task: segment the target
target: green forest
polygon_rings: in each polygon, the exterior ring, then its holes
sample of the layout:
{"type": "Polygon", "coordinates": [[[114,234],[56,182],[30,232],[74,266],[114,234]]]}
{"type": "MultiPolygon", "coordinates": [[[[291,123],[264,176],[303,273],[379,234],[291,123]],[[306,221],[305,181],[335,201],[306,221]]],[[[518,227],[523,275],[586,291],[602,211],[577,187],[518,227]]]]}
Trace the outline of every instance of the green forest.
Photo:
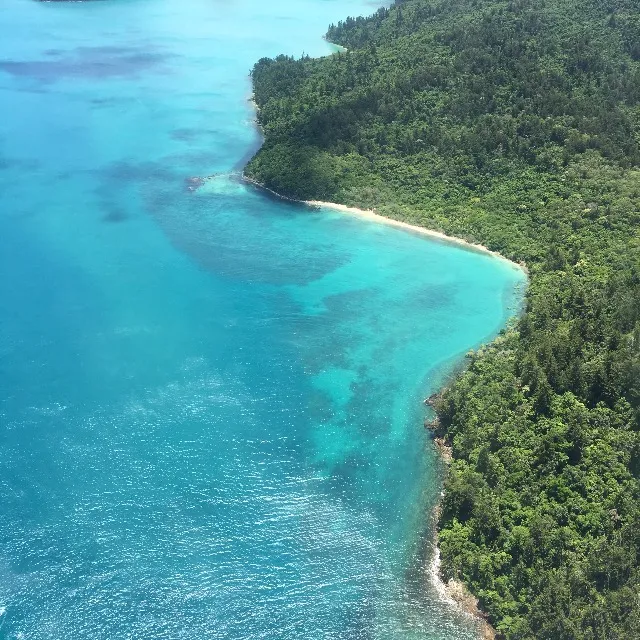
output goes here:
{"type": "Polygon", "coordinates": [[[629,640],[640,637],[640,123],[640,6],[637,0],[405,0],[365,18],[351,18],[330,27],[326,37],[347,50],[321,59],[280,57],[260,60],[251,72],[265,144],[245,169],[248,177],[288,197],[345,203],[476,242],[526,265],[531,276],[523,315],[490,345],[479,350],[437,403],[437,433],[451,444],[454,457],[447,474],[439,532],[444,577],[463,580],[503,639],[629,640]]]}

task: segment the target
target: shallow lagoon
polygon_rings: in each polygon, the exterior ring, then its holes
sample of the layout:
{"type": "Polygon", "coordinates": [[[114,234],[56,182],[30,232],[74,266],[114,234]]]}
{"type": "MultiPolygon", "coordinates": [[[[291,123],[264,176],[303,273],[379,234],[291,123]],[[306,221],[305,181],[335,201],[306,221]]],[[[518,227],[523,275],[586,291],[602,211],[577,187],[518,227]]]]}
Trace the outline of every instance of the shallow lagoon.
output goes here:
{"type": "Polygon", "coordinates": [[[422,426],[422,397],[433,391],[462,352],[495,334],[517,303],[522,274],[498,260],[331,211],[312,210],[270,198],[225,177],[193,192],[189,178],[235,171],[259,141],[252,120],[248,68],[261,56],[281,53],[322,55],[330,49],[319,37],[329,22],[373,10],[376,5],[320,0],[269,3],[161,0],[118,0],[90,3],[45,3],[5,0],[0,17],[0,482],[0,639],[303,638],[474,639],[474,623],[441,600],[428,581],[429,510],[439,490],[440,465],[422,426]]]}

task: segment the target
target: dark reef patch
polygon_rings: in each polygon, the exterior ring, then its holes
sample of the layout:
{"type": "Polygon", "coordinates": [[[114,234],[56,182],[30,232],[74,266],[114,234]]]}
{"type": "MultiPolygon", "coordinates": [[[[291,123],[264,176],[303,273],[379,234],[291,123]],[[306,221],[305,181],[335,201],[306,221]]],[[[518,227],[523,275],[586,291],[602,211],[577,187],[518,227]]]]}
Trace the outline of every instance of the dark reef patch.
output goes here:
{"type": "Polygon", "coordinates": [[[49,50],[44,54],[54,59],[18,61],[14,60],[0,60],[0,71],[19,77],[33,78],[43,82],[54,82],[59,79],[76,78],[100,78],[136,76],[140,73],[155,67],[160,68],[172,56],[159,52],[152,52],[144,48],[120,47],[79,47],[71,53],[64,53],[57,50],[49,50]]]}
{"type": "Polygon", "coordinates": [[[116,96],[106,96],[108,97],[94,98],[90,99],[90,104],[99,107],[111,107],[115,105],[122,105],[127,104],[132,102],[132,99],[128,97],[116,96]]]}
{"type": "Polygon", "coordinates": [[[138,198],[142,193],[161,191],[169,185],[177,185],[185,178],[162,163],[152,162],[137,163],[133,162],[116,162],[105,166],[100,170],[93,172],[98,176],[99,184],[93,191],[101,203],[102,221],[106,223],[123,223],[131,218],[129,212],[118,203],[124,191],[128,194],[128,198],[138,198]]]}
{"type": "Polygon", "coordinates": [[[122,210],[118,208],[108,208],[102,218],[103,221],[109,223],[120,223],[125,221],[129,219],[129,216],[122,210]]]}
{"type": "Polygon", "coordinates": [[[54,2],[52,3],[61,2],[78,3],[90,1],[96,1],[94,0],[37,0],[38,2],[43,3],[47,3],[54,2]]]}
{"type": "Polygon", "coordinates": [[[201,136],[201,132],[197,129],[193,128],[178,128],[173,130],[170,135],[172,139],[179,141],[183,141],[190,142],[197,140],[201,136]]]}
{"type": "Polygon", "coordinates": [[[19,171],[23,173],[28,172],[36,172],[41,165],[36,159],[14,158],[0,155],[0,171],[11,170],[19,171]]]}
{"type": "Polygon", "coordinates": [[[179,177],[177,173],[161,163],[155,162],[134,163],[126,162],[115,162],[98,172],[103,175],[108,182],[133,182],[164,181],[175,180],[179,177]]]}

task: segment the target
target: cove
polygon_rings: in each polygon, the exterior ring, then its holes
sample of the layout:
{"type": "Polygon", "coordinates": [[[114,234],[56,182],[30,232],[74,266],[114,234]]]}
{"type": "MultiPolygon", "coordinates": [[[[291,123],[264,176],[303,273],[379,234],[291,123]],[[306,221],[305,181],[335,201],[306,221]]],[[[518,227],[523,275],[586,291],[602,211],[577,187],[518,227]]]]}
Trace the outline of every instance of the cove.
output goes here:
{"type": "Polygon", "coordinates": [[[232,177],[260,141],[253,124],[248,69],[261,56],[331,53],[320,37],[328,22],[374,10],[376,4],[330,0],[225,3],[212,0],[116,0],[81,3],[45,3],[5,0],[0,17],[0,292],[0,639],[218,638],[471,639],[478,633],[473,622],[440,598],[429,580],[430,512],[440,490],[441,466],[424,430],[422,398],[435,390],[466,350],[494,336],[519,304],[523,275],[503,261],[329,210],[314,210],[270,198],[232,177]],[[219,175],[198,187],[196,177],[219,175]]]}

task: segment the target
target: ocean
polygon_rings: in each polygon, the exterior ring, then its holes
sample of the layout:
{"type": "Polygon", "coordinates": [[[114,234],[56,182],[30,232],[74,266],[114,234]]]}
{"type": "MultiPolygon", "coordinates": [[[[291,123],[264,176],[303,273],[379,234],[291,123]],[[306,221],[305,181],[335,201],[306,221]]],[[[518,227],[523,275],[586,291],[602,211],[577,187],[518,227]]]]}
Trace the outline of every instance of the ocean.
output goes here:
{"type": "Polygon", "coordinates": [[[250,67],[258,58],[279,54],[331,55],[331,46],[320,38],[330,21],[374,11],[376,3],[331,1],[105,0],[98,2],[46,2],[3,0],[0,22],[0,632],[1,640],[224,639],[466,640],[478,637],[476,623],[440,596],[428,574],[433,551],[431,512],[441,490],[443,467],[422,424],[427,411],[421,400],[439,387],[467,350],[491,339],[518,308],[525,276],[506,262],[345,214],[281,201],[240,182],[237,174],[260,143],[251,103],[250,67]]]}

